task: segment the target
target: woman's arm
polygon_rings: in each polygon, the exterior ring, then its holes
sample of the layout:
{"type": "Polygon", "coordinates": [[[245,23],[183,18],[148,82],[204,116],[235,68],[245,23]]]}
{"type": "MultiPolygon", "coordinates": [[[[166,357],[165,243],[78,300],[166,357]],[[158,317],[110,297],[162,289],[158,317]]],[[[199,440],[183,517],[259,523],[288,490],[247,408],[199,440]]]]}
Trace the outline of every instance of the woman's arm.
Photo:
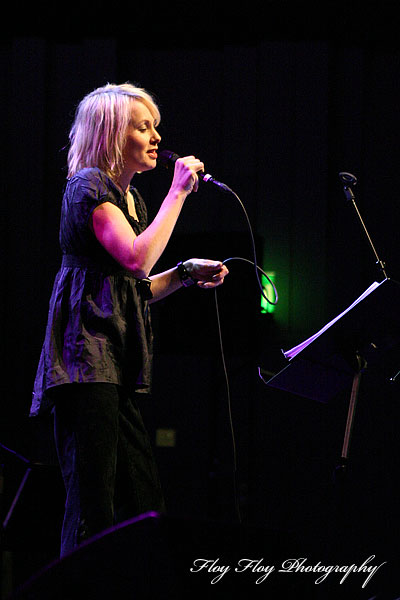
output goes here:
{"type": "Polygon", "coordinates": [[[171,187],[154,220],[140,235],[136,236],[120,209],[109,202],[100,205],[93,211],[92,220],[93,231],[98,240],[114,259],[138,278],[146,278],[166,247],[181,211],[186,197],[193,191],[197,191],[198,181],[196,173],[204,168],[204,164],[192,156],[176,160],[173,182],[171,187]]]}
{"type": "MultiPolygon", "coordinates": [[[[198,287],[206,288],[214,288],[222,284],[226,275],[228,274],[228,269],[219,261],[200,259],[190,259],[183,263],[188,273],[196,282],[198,287]]],[[[177,266],[159,274],[150,277],[152,282],[151,289],[153,296],[151,302],[155,302],[169,295],[182,287],[183,285],[180,278],[177,266]]]]}

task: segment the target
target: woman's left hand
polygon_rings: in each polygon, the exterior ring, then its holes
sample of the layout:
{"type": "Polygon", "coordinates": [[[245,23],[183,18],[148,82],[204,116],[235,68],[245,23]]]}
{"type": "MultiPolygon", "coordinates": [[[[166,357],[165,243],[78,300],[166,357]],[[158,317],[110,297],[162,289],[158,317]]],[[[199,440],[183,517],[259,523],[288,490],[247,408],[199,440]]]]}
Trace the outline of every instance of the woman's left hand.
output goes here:
{"type": "Polygon", "coordinates": [[[184,262],[184,266],[192,278],[197,281],[197,286],[205,289],[214,288],[220,285],[224,282],[224,279],[229,272],[226,266],[220,261],[193,258],[184,262]]]}

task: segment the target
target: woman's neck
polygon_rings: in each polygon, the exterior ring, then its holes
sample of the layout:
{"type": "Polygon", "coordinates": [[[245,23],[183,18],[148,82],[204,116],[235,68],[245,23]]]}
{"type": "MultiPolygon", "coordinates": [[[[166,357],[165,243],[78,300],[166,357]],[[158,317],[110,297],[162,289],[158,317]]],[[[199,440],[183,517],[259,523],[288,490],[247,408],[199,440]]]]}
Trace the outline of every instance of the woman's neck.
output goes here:
{"type": "Polygon", "coordinates": [[[124,172],[117,178],[116,183],[125,195],[128,191],[130,186],[130,183],[135,173],[129,172],[130,173],[124,172]]]}

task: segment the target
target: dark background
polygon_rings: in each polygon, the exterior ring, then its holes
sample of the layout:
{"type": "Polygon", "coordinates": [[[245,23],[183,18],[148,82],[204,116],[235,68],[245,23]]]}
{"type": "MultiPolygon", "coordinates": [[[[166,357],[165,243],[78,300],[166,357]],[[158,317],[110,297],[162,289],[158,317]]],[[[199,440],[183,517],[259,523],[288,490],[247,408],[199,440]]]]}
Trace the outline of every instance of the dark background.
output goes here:
{"type": "MultiPolygon", "coordinates": [[[[13,7],[1,26],[2,104],[2,331],[0,442],[34,461],[55,465],[50,419],[28,420],[32,384],[44,333],[49,294],[59,264],[58,227],[61,195],[65,180],[68,133],[77,103],[90,90],[106,83],[130,81],[153,92],[160,104],[162,145],[182,155],[194,153],[205,162],[206,169],[237,192],[248,213],[256,240],[259,266],[275,273],[280,302],[274,314],[260,315],[260,295],[252,267],[235,261],[228,264],[231,274],[217,294],[229,383],[238,468],[237,485],[243,522],[284,531],[305,532],[316,540],[335,523],[337,490],[331,479],[341,453],[350,389],[345,389],[327,405],[277,391],[263,384],[256,369],[275,371],[281,367],[281,352],[306,338],[347,306],[381,275],[352,206],[345,199],[337,172],[348,171],[357,175],[356,200],[372,239],[392,278],[398,279],[399,106],[400,102],[398,24],[395,2],[291,3],[267,2],[238,5],[207,3],[195,7],[182,3],[145,7],[97,4],[13,7]]],[[[188,288],[154,306],[153,317],[157,336],[154,395],[142,408],[154,443],[157,428],[176,430],[176,446],[155,448],[171,515],[234,521],[233,454],[226,387],[219,344],[214,293],[188,288]]],[[[350,453],[349,476],[345,491],[345,532],[363,548],[368,545],[383,558],[398,524],[399,387],[388,383],[386,369],[369,369],[363,376],[350,453]]],[[[189,198],[158,270],[194,255],[222,259],[237,256],[253,259],[249,231],[242,208],[235,198],[205,184],[189,198]]],[[[56,466],[32,484],[30,507],[44,537],[50,531],[47,554],[57,554],[54,535],[63,506],[56,466]]],[[[167,171],[159,169],[136,178],[153,218],[172,178],[167,171]]],[[[5,451],[5,506],[19,476],[10,454],[5,451]]],[[[21,544],[32,523],[26,507],[17,518],[29,524],[16,534],[21,544]]],[[[390,304],[376,309],[394,313],[398,307],[390,304]]]]}

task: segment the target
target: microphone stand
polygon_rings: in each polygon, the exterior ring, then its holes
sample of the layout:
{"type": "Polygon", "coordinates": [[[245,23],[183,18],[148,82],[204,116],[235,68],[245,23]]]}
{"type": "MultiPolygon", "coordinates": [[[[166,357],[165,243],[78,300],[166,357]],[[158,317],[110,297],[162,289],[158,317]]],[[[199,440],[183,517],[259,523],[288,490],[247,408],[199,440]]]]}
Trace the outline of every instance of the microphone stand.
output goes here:
{"type": "MultiPolygon", "coordinates": [[[[348,410],[347,419],[340,463],[337,467],[335,473],[335,479],[343,476],[347,468],[350,442],[359,390],[362,372],[367,368],[367,362],[366,357],[361,355],[359,351],[356,352],[357,366],[353,379],[353,383],[350,401],[348,410]]],[[[357,180],[355,176],[347,172],[340,172],[339,176],[344,186],[344,192],[346,199],[352,202],[376,259],[376,263],[386,280],[388,277],[385,268],[385,263],[379,257],[356,204],[352,186],[356,186],[357,180]]],[[[373,343],[370,347],[375,348],[373,343]]]]}
{"type": "MultiPolygon", "coordinates": [[[[355,201],[354,193],[351,187],[357,184],[357,178],[353,175],[347,172],[340,172],[339,176],[341,180],[344,185],[344,192],[346,199],[352,201],[354,207],[374,254],[376,259],[376,263],[382,273],[386,279],[390,279],[387,273],[385,268],[385,264],[379,257],[369,234],[364,223],[355,201]]],[[[400,375],[400,370],[398,370],[393,376],[389,378],[390,383],[394,384],[396,380],[400,375]]],[[[397,281],[395,281],[396,285],[400,285],[397,281]]],[[[393,279],[390,281],[394,281],[393,279]]]]}
{"type": "MultiPolygon", "coordinates": [[[[362,376],[367,367],[367,360],[370,356],[365,356],[366,349],[356,349],[355,356],[356,361],[353,376],[352,386],[346,421],[341,457],[333,473],[334,495],[334,526],[332,530],[332,542],[335,551],[338,547],[342,542],[342,538],[348,538],[349,529],[352,525],[353,512],[349,504],[348,472],[349,462],[349,451],[362,376]]],[[[356,203],[353,188],[357,182],[356,177],[350,173],[340,172],[339,177],[344,186],[344,192],[346,199],[352,203],[376,260],[376,264],[386,280],[388,279],[384,263],[380,258],[371,239],[356,203]]],[[[373,352],[376,347],[371,343],[369,350],[373,352]]]]}
{"type": "Polygon", "coordinates": [[[359,210],[355,201],[354,193],[351,186],[355,186],[357,182],[357,178],[353,175],[349,173],[345,172],[340,172],[339,176],[341,180],[344,185],[344,193],[347,200],[351,201],[356,211],[358,217],[363,228],[369,243],[375,256],[378,267],[386,279],[388,278],[385,268],[385,264],[379,257],[369,234],[362,218],[359,210]]]}
{"type": "MultiPolygon", "coordinates": [[[[358,217],[363,228],[369,243],[375,256],[378,267],[386,280],[390,279],[386,271],[386,265],[379,257],[359,211],[355,201],[354,193],[351,187],[352,186],[356,185],[357,181],[356,177],[350,173],[346,172],[340,172],[339,176],[344,186],[344,193],[347,200],[351,201],[356,211],[358,217]]],[[[400,370],[395,374],[389,379],[390,383],[394,383],[400,374],[400,370]]],[[[398,285],[400,283],[394,282],[398,285]]]]}

